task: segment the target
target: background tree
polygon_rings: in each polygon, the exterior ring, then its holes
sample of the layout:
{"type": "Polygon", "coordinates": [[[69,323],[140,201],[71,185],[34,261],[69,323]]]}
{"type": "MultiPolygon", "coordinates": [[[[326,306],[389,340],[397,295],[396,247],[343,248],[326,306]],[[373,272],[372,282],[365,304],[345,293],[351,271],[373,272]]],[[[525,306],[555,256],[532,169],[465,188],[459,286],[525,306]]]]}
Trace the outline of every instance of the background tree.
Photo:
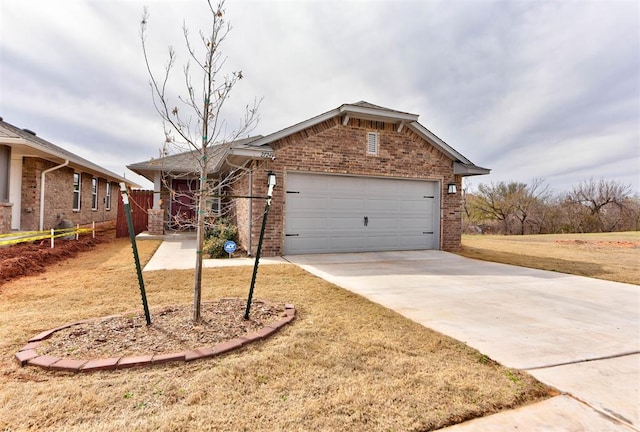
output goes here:
{"type": "Polygon", "coordinates": [[[601,179],[597,181],[593,179],[591,179],[574,186],[567,196],[568,203],[580,206],[584,210],[580,216],[581,227],[584,232],[591,232],[598,231],[602,232],[613,231],[622,222],[625,203],[630,197],[630,186],[617,181],[601,179]]]}
{"type": "Polygon", "coordinates": [[[544,202],[550,198],[550,191],[542,179],[534,179],[531,185],[519,182],[501,182],[488,185],[480,184],[478,188],[478,193],[473,201],[472,207],[475,207],[475,212],[488,219],[496,220],[502,222],[502,231],[506,234],[512,234],[517,233],[523,235],[528,231],[533,232],[539,232],[544,219],[545,213],[544,202]]]}
{"type": "Polygon", "coordinates": [[[580,233],[585,232],[640,230],[640,196],[630,196],[630,186],[611,180],[586,181],[575,186],[568,192],[553,194],[541,179],[535,179],[529,184],[514,182],[501,182],[488,185],[480,184],[476,192],[470,190],[470,184],[464,189],[463,212],[464,224],[467,232],[485,232],[493,230],[506,234],[580,233]]]}
{"type": "Polygon", "coordinates": [[[183,32],[187,59],[183,66],[183,93],[173,96],[174,89],[170,84],[170,79],[177,60],[177,53],[169,46],[168,59],[162,74],[156,75],[152,71],[147,44],[147,29],[150,16],[146,7],[141,22],[140,33],[145,63],[149,74],[154,106],[162,119],[166,138],[161,155],[165,157],[173,153],[184,153],[189,157],[192,169],[180,173],[186,177],[196,177],[195,190],[183,191],[172,191],[173,194],[181,193],[194,194],[196,208],[195,221],[189,222],[195,224],[197,243],[197,248],[194,277],[193,321],[200,320],[202,267],[206,217],[208,211],[207,200],[220,186],[230,182],[243,173],[243,169],[232,170],[226,177],[215,182],[209,178],[216,155],[224,150],[227,143],[234,141],[254,127],[258,119],[257,114],[259,103],[255,99],[252,106],[247,105],[240,125],[229,133],[222,109],[236,83],[244,77],[241,71],[235,71],[225,75],[222,71],[226,60],[221,51],[221,46],[232,28],[225,18],[224,0],[216,5],[207,0],[208,10],[211,16],[211,26],[206,32],[200,31],[198,37],[193,41],[185,22],[183,32]]]}

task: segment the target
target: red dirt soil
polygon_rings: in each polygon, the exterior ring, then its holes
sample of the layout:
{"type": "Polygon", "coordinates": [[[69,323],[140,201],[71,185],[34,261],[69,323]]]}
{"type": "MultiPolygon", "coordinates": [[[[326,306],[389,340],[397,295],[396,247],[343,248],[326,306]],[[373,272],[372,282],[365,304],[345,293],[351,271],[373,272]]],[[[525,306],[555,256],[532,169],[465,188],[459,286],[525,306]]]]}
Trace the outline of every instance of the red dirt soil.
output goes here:
{"type": "Polygon", "coordinates": [[[50,242],[46,241],[27,243],[21,243],[9,246],[0,247],[0,286],[13,279],[44,272],[48,266],[66,259],[74,257],[79,253],[91,249],[103,240],[99,238],[94,238],[87,236],[76,240],[57,240],[53,249],[50,246],[50,242]]]}

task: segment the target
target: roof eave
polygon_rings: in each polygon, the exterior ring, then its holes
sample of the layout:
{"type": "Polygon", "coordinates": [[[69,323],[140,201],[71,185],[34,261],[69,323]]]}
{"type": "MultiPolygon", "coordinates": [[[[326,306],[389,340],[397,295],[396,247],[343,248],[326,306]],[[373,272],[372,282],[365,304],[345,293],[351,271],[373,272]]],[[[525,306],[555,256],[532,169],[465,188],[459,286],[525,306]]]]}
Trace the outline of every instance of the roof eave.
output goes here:
{"type": "Polygon", "coordinates": [[[262,146],[269,144],[278,140],[294,134],[298,132],[335,117],[339,115],[340,113],[339,109],[335,109],[291,126],[261,138],[248,144],[248,145],[256,147],[262,146]]]}
{"type": "Polygon", "coordinates": [[[370,120],[392,120],[395,122],[412,122],[417,121],[419,116],[415,114],[405,113],[401,112],[367,107],[349,104],[344,104],[338,108],[339,114],[347,114],[353,117],[370,120]]]}
{"type": "Polygon", "coordinates": [[[417,121],[418,115],[389,110],[372,108],[349,104],[344,104],[337,108],[326,112],[317,116],[256,140],[247,145],[257,147],[266,145],[291,135],[335,117],[343,116],[346,118],[359,118],[359,119],[383,121],[393,123],[400,125],[417,121]]]}
{"type": "Polygon", "coordinates": [[[101,167],[87,160],[82,159],[70,152],[57,151],[30,140],[22,138],[3,137],[0,141],[5,144],[25,147],[31,149],[31,152],[23,151],[23,156],[30,157],[34,157],[46,159],[57,163],[62,163],[69,160],[69,167],[84,171],[100,177],[106,178],[120,182],[124,182],[129,186],[136,188],[142,187],[140,185],[101,167]]]}
{"type": "Polygon", "coordinates": [[[472,164],[471,165],[467,164],[463,164],[458,162],[454,162],[453,167],[455,175],[460,175],[464,177],[467,176],[486,175],[490,174],[491,170],[487,168],[479,167],[472,164]]]}

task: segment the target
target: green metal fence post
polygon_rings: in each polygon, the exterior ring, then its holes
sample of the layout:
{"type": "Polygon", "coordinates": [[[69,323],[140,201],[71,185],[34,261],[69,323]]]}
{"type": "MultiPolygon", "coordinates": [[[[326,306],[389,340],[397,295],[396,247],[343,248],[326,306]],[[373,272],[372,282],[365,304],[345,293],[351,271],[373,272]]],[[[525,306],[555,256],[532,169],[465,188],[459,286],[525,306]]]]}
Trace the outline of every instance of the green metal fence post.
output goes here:
{"type": "Polygon", "coordinates": [[[276,175],[272,172],[268,172],[268,191],[259,240],[255,259],[252,277],[244,318],[245,320],[249,319],[250,310],[259,263],[267,218],[271,203],[271,199],[273,194],[273,190],[276,184],[276,175]]]}
{"type": "Polygon", "coordinates": [[[138,280],[142,301],[144,311],[147,325],[151,325],[151,320],[149,310],[141,267],[138,252],[135,236],[135,232],[131,215],[131,211],[126,184],[123,182],[120,183],[123,201],[125,208],[125,214],[127,222],[130,240],[132,245],[133,252],[137,273],[138,280]]]}

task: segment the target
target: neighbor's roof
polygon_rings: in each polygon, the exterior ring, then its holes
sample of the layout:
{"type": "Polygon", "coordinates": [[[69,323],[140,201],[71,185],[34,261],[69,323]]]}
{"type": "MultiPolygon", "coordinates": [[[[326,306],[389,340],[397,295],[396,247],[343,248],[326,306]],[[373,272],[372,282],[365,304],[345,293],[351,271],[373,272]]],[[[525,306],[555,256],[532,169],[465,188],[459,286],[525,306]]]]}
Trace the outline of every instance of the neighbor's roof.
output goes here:
{"type": "Polygon", "coordinates": [[[28,157],[37,157],[52,161],[59,163],[69,160],[69,166],[73,168],[80,169],[89,173],[115,181],[126,183],[129,187],[139,188],[139,185],[92,162],[70,152],[52,143],[37,136],[36,133],[28,129],[21,129],[11,124],[6,122],[0,117],[0,144],[10,145],[14,151],[22,155],[28,157]]]}

